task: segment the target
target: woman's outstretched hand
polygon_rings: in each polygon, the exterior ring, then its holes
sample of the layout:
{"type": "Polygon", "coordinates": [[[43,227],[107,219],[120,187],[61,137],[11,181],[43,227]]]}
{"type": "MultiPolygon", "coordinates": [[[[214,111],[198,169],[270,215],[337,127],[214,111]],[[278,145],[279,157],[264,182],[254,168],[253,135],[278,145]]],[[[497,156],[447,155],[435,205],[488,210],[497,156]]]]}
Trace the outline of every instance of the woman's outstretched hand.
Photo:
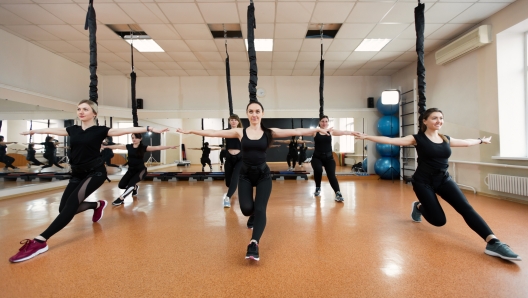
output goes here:
{"type": "Polygon", "coordinates": [[[178,128],[177,127],[176,132],[184,134],[189,134],[190,132],[191,131],[180,129],[182,128],[178,128]]]}
{"type": "Polygon", "coordinates": [[[483,136],[485,137],[479,138],[481,139],[483,144],[490,144],[491,142],[491,138],[493,137],[489,136],[491,137],[487,137],[483,136]]]}
{"type": "Polygon", "coordinates": [[[356,138],[357,138],[361,140],[365,139],[369,136],[367,134],[358,132],[353,134],[356,138]]]}
{"type": "Polygon", "coordinates": [[[34,132],[30,130],[31,131],[24,131],[19,134],[23,135],[33,135],[34,133],[34,132]]]}
{"type": "Polygon", "coordinates": [[[154,128],[153,127],[152,132],[157,133],[161,134],[160,133],[168,132],[169,130],[169,128],[158,129],[154,128]]]}
{"type": "Polygon", "coordinates": [[[180,146],[178,145],[174,146],[169,146],[168,150],[169,149],[176,149],[180,146]]]}

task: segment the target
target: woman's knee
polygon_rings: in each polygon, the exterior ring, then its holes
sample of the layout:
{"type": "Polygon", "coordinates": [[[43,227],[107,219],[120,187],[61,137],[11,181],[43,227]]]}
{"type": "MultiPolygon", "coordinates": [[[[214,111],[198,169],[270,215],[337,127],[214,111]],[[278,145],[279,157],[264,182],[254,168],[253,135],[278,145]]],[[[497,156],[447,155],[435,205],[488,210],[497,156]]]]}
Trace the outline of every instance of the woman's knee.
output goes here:
{"type": "Polygon", "coordinates": [[[446,223],[446,217],[444,216],[438,216],[430,217],[430,216],[425,219],[431,224],[437,227],[441,227],[445,225],[446,223]]]}

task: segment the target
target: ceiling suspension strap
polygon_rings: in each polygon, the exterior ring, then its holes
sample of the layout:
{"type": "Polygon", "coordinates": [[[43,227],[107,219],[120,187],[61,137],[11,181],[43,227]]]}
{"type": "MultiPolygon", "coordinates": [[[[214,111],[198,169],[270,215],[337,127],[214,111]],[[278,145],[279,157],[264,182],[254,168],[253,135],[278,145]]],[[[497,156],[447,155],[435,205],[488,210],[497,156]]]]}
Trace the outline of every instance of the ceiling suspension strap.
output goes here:
{"type": "Polygon", "coordinates": [[[229,115],[233,115],[233,108],[232,97],[231,86],[230,73],[230,69],[229,56],[227,48],[227,32],[225,28],[225,25],[223,25],[224,33],[225,44],[226,56],[225,64],[226,66],[226,80],[228,97],[229,115]]]}
{"type": "Polygon", "coordinates": [[[256,59],[256,53],[254,41],[254,29],[256,29],[256,22],[254,12],[255,10],[253,0],[250,0],[250,4],[247,11],[247,28],[248,50],[248,55],[250,64],[250,68],[249,75],[250,75],[248,87],[249,93],[249,98],[250,102],[257,102],[258,100],[256,94],[256,88],[258,81],[258,71],[256,59]]]}
{"type": "Polygon", "coordinates": [[[131,30],[130,37],[131,35],[131,42],[130,46],[131,50],[131,71],[130,75],[131,81],[131,102],[132,112],[133,124],[134,128],[139,126],[138,121],[137,109],[136,90],[136,75],[134,65],[134,59],[133,54],[134,50],[133,45],[133,41],[134,37],[132,28],[130,28],[131,30]]]}
{"type": "Polygon", "coordinates": [[[418,1],[418,5],[414,11],[415,20],[416,38],[416,50],[418,58],[417,65],[417,72],[418,94],[418,112],[420,116],[418,123],[422,123],[422,116],[426,109],[426,95],[425,97],[426,89],[425,73],[424,52],[424,37],[425,19],[424,15],[425,5],[418,1]]]}
{"type": "Polygon", "coordinates": [[[97,104],[98,98],[98,91],[97,84],[98,86],[97,67],[97,53],[96,30],[97,32],[96,14],[93,5],[93,0],[90,0],[86,18],[85,26],[85,30],[89,30],[89,38],[90,60],[89,67],[90,71],[89,99],[97,104]]]}
{"type": "Polygon", "coordinates": [[[323,48],[323,24],[321,24],[320,34],[321,38],[321,49],[320,70],[319,94],[320,100],[319,98],[320,104],[319,115],[321,118],[324,114],[324,94],[323,96],[324,90],[324,69],[323,48]]]}

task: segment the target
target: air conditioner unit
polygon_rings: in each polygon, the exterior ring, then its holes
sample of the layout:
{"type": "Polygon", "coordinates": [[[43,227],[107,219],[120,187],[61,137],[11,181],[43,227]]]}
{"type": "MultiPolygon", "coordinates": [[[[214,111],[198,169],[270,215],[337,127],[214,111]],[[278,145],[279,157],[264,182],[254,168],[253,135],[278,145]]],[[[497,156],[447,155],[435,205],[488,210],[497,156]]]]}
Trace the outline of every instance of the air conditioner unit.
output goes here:
{"type": "Polygon", "coordinates": [[[435,53],[436,63],[438,65],[443,65],[452,61],[472,51],[492,42],[491,25],[482,25],[477,28],[472,30],[466,34],[458,38],[442,48],[435,53]]]}

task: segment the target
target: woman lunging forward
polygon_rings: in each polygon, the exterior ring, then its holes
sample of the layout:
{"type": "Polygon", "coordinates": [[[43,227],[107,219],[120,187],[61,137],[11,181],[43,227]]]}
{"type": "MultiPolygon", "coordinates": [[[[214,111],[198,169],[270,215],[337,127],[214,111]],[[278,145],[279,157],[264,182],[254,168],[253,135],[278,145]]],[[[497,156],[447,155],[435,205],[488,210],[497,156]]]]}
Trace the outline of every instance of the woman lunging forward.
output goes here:
{"type": "MultiPolygon", "coordinates": [[[[226,147],[225,177],[225,184],[228,189],[227,193],[224,194],[223,199],[223,206],[227,208],[231,207],[231,199],[237,189],[240,171],[242,164],[241,143],[238,137],[234,138],[229,138],[225,139],[226,147]]],[[[242,124],[238,115],[234,114],[229,117],[230,130],[231,129],[243,128],[242,124]]]]}
{"type": "Polygon", "coordinates": [[[520,261],[521,257],[516,254],[505,244],[498,240],[482,217],[475,211],[457,185],[451,178],[448,172],[448,159],[451,154],[451,147],[467,147],[482,144],[489,144],[492,137],[473,139],[455,139],[439,133],[444,121],[442,111],[436,108],[431,108],[424,112],[420,133],[400,138],[392,138],[377,136],[369,136],[365,134],[358,133],[358,138],[380,143],[390,144],[398,146],[415,146],[418,157],[418,166],[413,177],[413,189],[419,201],[413,202],[412,207],[411,219],[415,222],[421,222],[422,215],[430,224],[440,227],[446,224],[446,217],[436,195],[437,193],[460,214],[471,229],[477,233],[487,243],[485,253],[492,256],[496,256],[508,260],[520,261]]]}
{"type": "Polygon", "coordinates": [[[319,128],[313,129],[302,129],[304,128],[290,129],[267,128],[260,122],[264,112],[262,104],[258,102],[250,102],[247,107],[246,111],[250,124],[249,128],[237,128],[226,130],[196,130],[186,131],[178,128],[178,132],[186,134],[194,134],[202,136],[230,138],[238,138],[241,143],[241,150],[243,163],[240,172],[238,190],[239,203],[242,213],[246,216],[250,216],[250,220],[248,220],[248,227],[253,228],[252,237],[247,248],[246,259],[259,260],[259,252],[258,245],[266,224],[266,210],[272,187],[272,182],[269,168],[266,163],[266,151],[273,141],[273,138],[281,138],[302,135],[312,135],[315,133],[328,133],[332,130],[319,128]]]}

